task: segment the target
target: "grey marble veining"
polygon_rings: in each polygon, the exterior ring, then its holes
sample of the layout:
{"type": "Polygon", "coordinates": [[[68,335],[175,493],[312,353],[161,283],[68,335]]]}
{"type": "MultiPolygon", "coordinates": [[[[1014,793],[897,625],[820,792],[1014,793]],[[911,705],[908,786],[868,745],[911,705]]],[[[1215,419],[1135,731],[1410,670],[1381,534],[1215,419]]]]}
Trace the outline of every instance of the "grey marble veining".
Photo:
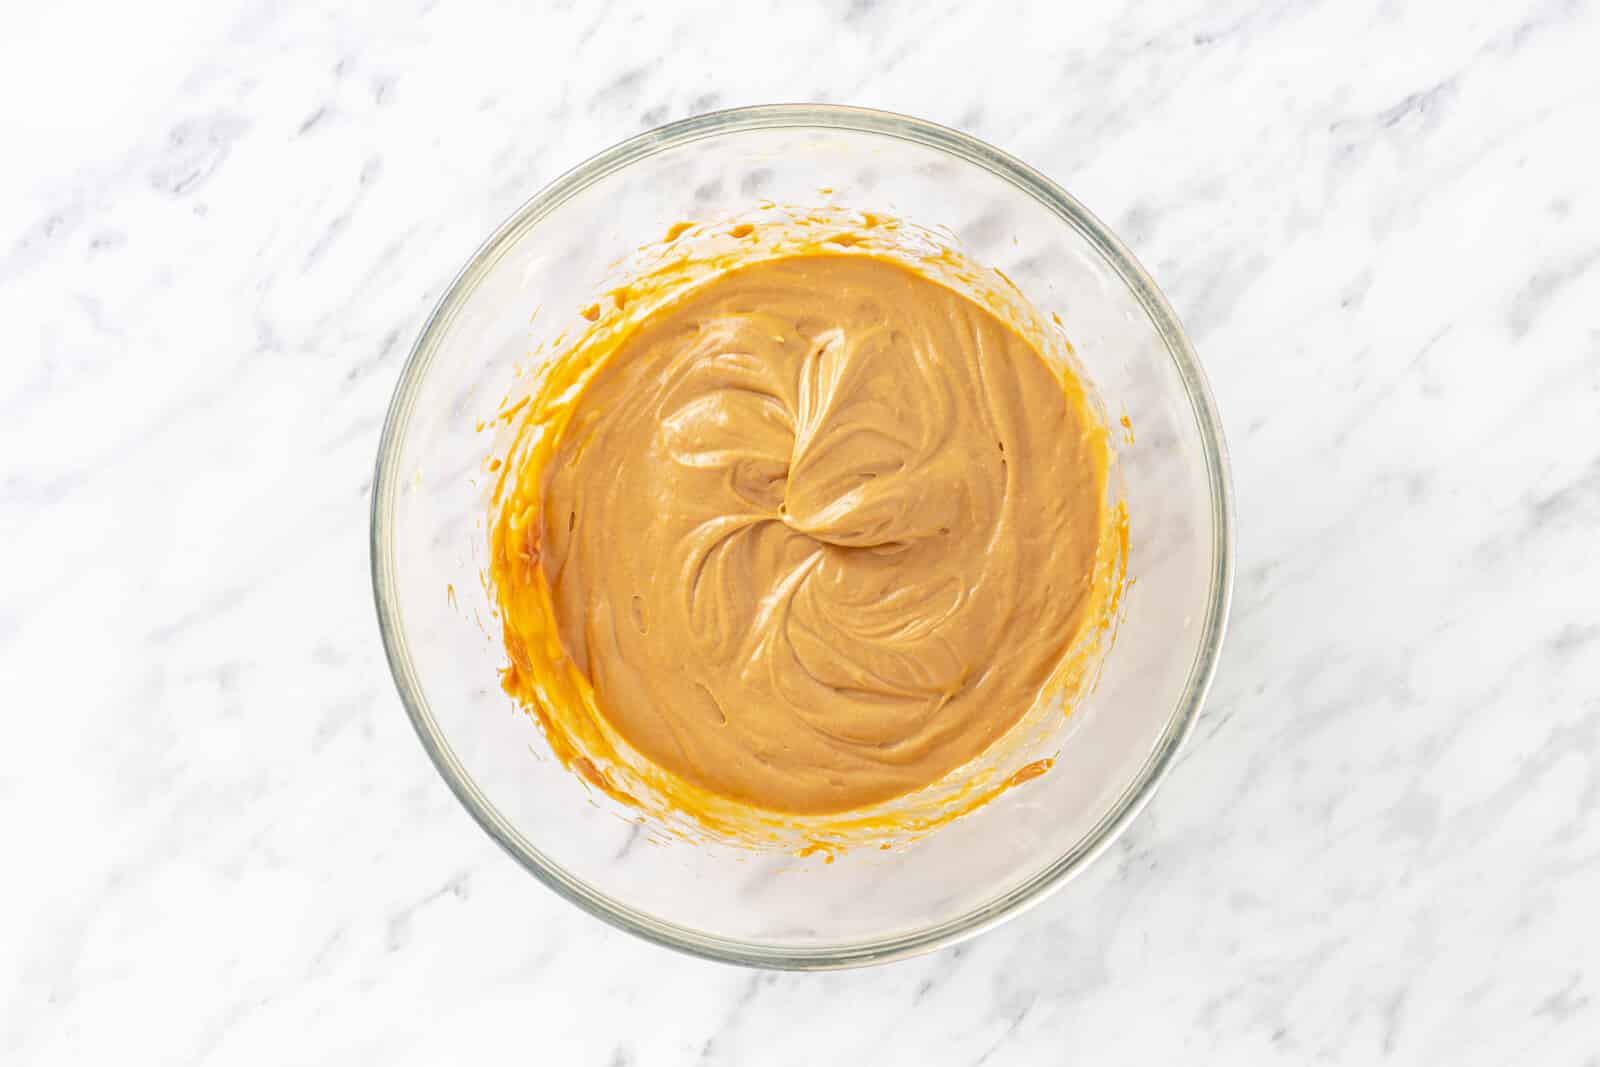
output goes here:
{"type": "Polygon", "coordinates": [[[734,6],[398,4],[340,11],[246,0],[219,4],[39,5],[0,17],[0,544],[0,665],[12,738],[0,767],[0,1060],[9,1063],[437,1063],[476,1057],[590,1064],[1189,1062],[1600,1063],[1600,199],[1600,14],[1592,4],[1285,3],[996,7],[888,2],[734,6]],[[968,129],[1050,174],[1120,232],[1166,290],[1205,361],[1230,436],[1238,509],[1238,584],[1229,642],[1209,705],[1177,769],[1129,833],[1083,876],[1027,915],[962,946],[883,969],[815,976],[752,973],[680,957],[627,938],[545,893],[469,822],[434,774],[401,712],[376,639],[367,575],[367,495],[383,406],[423,316],[482,236],[543,183],[600,148],[649,126],[710,108],[782,100],[849,102],[909,112],[968,129]]]}

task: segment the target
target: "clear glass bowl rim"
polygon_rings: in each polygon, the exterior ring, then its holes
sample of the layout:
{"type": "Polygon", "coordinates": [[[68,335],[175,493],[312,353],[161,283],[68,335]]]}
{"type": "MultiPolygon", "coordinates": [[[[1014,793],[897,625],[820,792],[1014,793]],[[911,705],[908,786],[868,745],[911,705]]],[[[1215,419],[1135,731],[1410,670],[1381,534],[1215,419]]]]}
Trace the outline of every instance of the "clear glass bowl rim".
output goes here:
{"type": "Polygon", "coordinates": [[[1233,515],[1227,452],[1217,411],[1199,362],[1173,310],[1150,277],[1114,234],[1069,194],[1026,164],[968,134],[914,117],[865,108],[816,104],[777,104],[729,109],[693,116],[640,134],[603,151],[562,175],[527,201],[484,242],[448,287],[427,320],[404,365],[383,425],[374,476],[370,536],[372,581],[382,642],[402,703],[428,755],[452,791],[482,829],[542,883],[588,913],[644,939],[703,958],[751,966],[797,970],[822,970],[885,962],[931,951],[979,934],[1044,899],[1108,847],[1151,798],[1194,726],[1216,668],[1232,597],[1233,515]],[[1201,638],[1184,690],[1159,741],[1134,780],[1086,837],[1022,884],[961,915],[918,930],[877,939],[800,947],[724,938],[659,919],[596,890],[544,856],[491,805],[456,758],[432,714],[412,662],[396,598],[391,518],[400,483],[399,447],[421,383],[457,310],[510,247],[556,208],[597,181],[643,158],[693,141],[734,132],[795,127],[845,130],[912,142],[982,168],[1028,194],[1077,231],[1112,265],[1156,327],[1185,387],[1202,440],[1215,539],[1201,638]]]}

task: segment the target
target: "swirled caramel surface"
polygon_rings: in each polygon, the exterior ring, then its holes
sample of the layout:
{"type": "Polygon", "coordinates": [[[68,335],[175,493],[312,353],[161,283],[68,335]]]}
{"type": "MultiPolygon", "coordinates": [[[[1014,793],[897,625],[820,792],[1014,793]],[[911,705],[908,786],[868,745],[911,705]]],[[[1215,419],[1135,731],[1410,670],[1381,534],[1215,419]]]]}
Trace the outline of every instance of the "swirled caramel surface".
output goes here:
{"type": "Polygon", "coordinates": [[[1080,383],[1057,375],[1032,345],[993,313],[954,291],[890,261],[863,255],[816,254],[766,261],[724,272],[642,320],[588,381],[537,476],[537,519],[504,538],[526,547],[496,556],[533,561],[544,572],[561,649],[592,686],[599,712],[645,758],[698,787],[766,810],[801,813],[842,812],[892,798],[935,781],[989,747],[1023,716],[1106,600],[1096,593],[1097,561],[1106,529],[1108,444],[1080,383]]]}

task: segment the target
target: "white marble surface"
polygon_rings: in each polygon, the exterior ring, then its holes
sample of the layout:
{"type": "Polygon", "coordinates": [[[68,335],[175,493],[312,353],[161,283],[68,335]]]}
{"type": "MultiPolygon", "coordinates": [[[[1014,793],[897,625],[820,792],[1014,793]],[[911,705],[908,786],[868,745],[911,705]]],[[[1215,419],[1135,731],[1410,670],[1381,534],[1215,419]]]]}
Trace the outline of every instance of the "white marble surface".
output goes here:
{"type": "Polygon", "coordinates": [[[577,4],[547,11],[445,2],[317,7],[242,0],[222,3],[12,5],[0,25],[0,670],[9,727],[0,773],[0,1061],[11,1063],[918,1063],[1599,1063],[1600,1048],[1600,509],[1600,14],[1592,3],[1035,5],[1022,16],[975,4],[577,4]],[[480,237],[544,182],[598,149],[653,124],[711,107],[799,98],[883,106],[957,125],[1012,151],[1062,182],[1123,235],[1169,293],[1205,359],[1230,436],[1238,501],[1238,581],[1232,630],[1210,704],[1181,763],[1146,813],[1101,863],[1031,913],[962,947],[879,969],[819,976],[757,973],[683,958],[616,932],[547,894],[473,826],[432,770],[401,711],[378,644],[366,570],[368,490],[381,413],[421,318],[480,237]]]}

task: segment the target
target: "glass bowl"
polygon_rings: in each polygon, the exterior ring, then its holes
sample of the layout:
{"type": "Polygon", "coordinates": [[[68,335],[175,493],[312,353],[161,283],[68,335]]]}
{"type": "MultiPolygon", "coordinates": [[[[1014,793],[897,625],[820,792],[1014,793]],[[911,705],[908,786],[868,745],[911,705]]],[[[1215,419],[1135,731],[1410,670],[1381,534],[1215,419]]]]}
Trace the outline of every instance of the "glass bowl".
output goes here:
{"type": "Polygon", "coordinates": [[[538,879],[588,912],[647,939],[707,958],[776,968],[837,968],[901,958],[970,936],[1035,903],[1100,853],[1149,799],[1196,719],[1218,657],[1231,591],[1230,494],[1221,427],[1196,357],[1166,299],[1115,236],[1064,191],[1017,160],[967,135],[917,119],[854,108],[799,105],[746,108],[698,116],[642,134],[583,163],[540,192],[483,245],[445,293],[410,353],[388,412],[377,462],[371,528],[373,581],[383,642],[404,706],[440,774],[481,827],[538,879]],[[1118,469],[1129,518],[1128,577],[1120,626],[1094,689],[1079,702],[1053,741],[1059,754],[1052,771],[899,850],[853,849],[828,857],[758,852],[727,843],[662,839],[555,761],[534,724],[497,685],[505,655],[483,580],[487,494],[481,421],[492,416],[530,357],[537,321],[574,316],[619,259],[679,221],[733,215],[763,200],[804,205],[823,195],[833,207],[880,212],[945,232],[978,263],[1001,269],[1044,313],[1060,313],[1080,363],[1112,418],[1133,428],[1118,439],[1118,469]]]}

